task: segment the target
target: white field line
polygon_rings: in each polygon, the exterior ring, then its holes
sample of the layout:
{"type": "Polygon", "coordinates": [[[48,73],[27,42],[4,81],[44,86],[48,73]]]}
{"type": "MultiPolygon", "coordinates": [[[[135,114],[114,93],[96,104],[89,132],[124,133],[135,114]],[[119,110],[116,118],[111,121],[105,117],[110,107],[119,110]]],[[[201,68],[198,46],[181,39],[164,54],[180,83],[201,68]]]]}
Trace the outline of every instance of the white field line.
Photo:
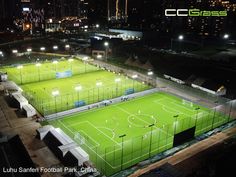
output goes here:
{"type": "MultiPolygon", "coordinates": [[[[139,118],[133,114],[132,114],[124,109],[118,106],[117,107],[117,108],[123,111],[124,112],[125,112],[130,115],[137,117],[137,119],[138,119],[144,122],[145,124],[150,125],[150,123],[144,120],[139,118]]],[[[157,126],[153,126],[157,129],[158,129],[168,135],[167,133],[158,127],[157,126]]]]}
{"type": "Polygon", "coordinates": [[[114,143],[118,145],[119,147],[120,145],[120,144],[104,133],[95,126],[88,121],[85,121],[81,122],[75,123],[69,127],[73,127],[79,124],[86,123],[88,123],[89,124],[102,134],[109,139],[114,143]]]}
{"type": "MultiPolygon", "coordinates": [[[[71,131],[68,127],[72,127],[70,126],[67,127],[62,121],[61,123],[61,120],[58,120],[61,125],[63,126],[73,134],[75,135],[75,134],[79,132],[79,131],[77,132],[78,131],[75,132],[71,131]]],[[[82,132],[92,139],[97,145],[98,146],[100,146],[100,144],[92,138],[86,134],[82,129],[80,132],[82,132]]],[[[96,146],[95,145],[95,147],[96,147],[96,146]]]]}
{"type": "Polygon", "coordinates": [[[186,114],[173,108],[170,108],[165,105],[164,105],[161,103],[153,102],[156,104],[158,104],[162,106],[162,109],[166,112],[173,114],[174,112],[174,114],[179,113],[189,117],[191,117],[191,115],[186,114]],[[166,109],[173,110],[173,112],[171,111],[169,111],[166,109]]]}
{"type": "MultiPolygon", "coordinates": [[[[85,144],[88,148],[92,151],[103,160],[105,161],[103,162],[105,162],[112,168],[116,168],[114,167],[103,158],[103,157],[98,154],[96,153],[98,152],[96,152],[90,147],[85,144]]],[[[60,120],[58,120],[59,122],[60,123],[68,130],[74,134],[71,130],[64,125],[60,120]]]]}

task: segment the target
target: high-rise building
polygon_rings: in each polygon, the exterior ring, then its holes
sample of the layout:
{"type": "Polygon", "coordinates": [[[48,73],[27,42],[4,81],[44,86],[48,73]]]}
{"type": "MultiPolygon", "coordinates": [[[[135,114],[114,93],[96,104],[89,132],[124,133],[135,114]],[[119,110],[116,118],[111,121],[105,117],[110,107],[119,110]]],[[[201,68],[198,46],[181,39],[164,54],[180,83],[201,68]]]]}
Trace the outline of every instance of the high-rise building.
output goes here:
{"type": "Polygon", "coordinates": [[[108,21],[115,21],[126,22],[128,17],[128,10],[129,0],[107,0],[107,7],[108,21]]]}
{"type": "Polygon", "coordinates": [[[43,0],[45,1],[40,1],[39,4],[44,4],[46,18],[56,18],[58,19],[71,16],[78,17],[87,17],[88,9],[88,4],[89,6],[88,0],[43,0]]]}

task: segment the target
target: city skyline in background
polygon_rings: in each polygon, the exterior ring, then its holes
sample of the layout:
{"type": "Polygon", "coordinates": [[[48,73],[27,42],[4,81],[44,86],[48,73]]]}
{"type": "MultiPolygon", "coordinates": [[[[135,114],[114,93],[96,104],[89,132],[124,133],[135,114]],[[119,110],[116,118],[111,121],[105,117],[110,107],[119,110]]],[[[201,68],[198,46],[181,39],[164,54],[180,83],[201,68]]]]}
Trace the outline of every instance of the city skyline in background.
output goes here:
{"type": "Polygon", "coordinates": [[[104,27],[129,29],[145,31],[154,31],[162,34],[169,35],[177,33],[184,33],[189,35],[212,36],[221,36],[226,33],[228,33],[235,37],[236,25],[235,26],[236,17],[236,0],[208,0],[204,1],[200,0],[181,0],[177,1],[171,0],[141,0],[137,1],[133,0],[54,0],[13,0],[9,1],[5,0],[0,0],[0,20],[3,25],[1,30],[7,30],[3,28],[14,28],[20,31],[35,28],[45,30],[46,23],[60,23],[65,20],[72,26],[79,28],[86,25],[90,26],[95,24],[99,24],[104,27]],[[165,10],[169,8],[177,9],[186,8],[196,8],[202,10],[227,10],[227,16],[225,17],[217,16],[219,17],[165,17],[165,10]]]}

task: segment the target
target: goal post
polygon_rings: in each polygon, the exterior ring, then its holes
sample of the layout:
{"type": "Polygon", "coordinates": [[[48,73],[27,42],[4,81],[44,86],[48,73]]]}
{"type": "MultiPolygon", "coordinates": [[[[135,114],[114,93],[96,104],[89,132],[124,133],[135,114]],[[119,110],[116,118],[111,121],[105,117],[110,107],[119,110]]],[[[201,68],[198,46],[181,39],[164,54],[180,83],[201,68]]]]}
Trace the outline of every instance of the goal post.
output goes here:
{"type": "Polygon", "coordinates": [[[78,144],[81,145],[85,144],[85,138],[78,132],[74,135],[74,140],[75,138],[76,142],[80,143],[78,144]]]}
{"type": "Polygon", "coordinates": [[[193,103],[190,101],[184,100],[183,98],[182,103],[182,104],[190,107],[193,107],[193,103]]]}

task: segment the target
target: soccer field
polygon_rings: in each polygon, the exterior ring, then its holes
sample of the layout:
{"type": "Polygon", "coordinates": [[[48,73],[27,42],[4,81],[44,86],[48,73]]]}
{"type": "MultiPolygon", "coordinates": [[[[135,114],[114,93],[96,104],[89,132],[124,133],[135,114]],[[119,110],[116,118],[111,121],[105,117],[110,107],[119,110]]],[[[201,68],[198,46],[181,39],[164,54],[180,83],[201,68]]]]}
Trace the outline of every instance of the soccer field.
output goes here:
{"type": "Polygon", "coordinates": [[[88,62],[83,61],[75,59],[71,59],[67,60],[59,60],[49,61],[42,63],[37,62],[34,64],[29,64],[19,65],[17,64],[6,67],[0,68],[0,71],[3,71],[8,73],[9,80],[13,80],[16,83],[21,85],[23,84],[37,82],[46,80],[55,79],[56,77],[56,73],[61,72],[67,71],[71,71],[73,76],[74,75],[75,75],[88,72],[95,71],[99,70],[99,68],[95,66],[88,64],[88,62]]]}
{"type": "Polygon", "coordinates": [[[48,62],[32,64],[17,65],[1,68],[0,70],[8,73],[9,79],[19,84],[23,92],[23,94],[34,107],[43,115],[47,115],[79,107],[101,101],[110,99],[124,95],[145,90],[151,88],[151,87],[139,81],[127,77],[121,74],[108,71],[77,59],[71,59],[67,60],[60,60],[52,62],[48,62]]]}
{"type": "Polygon", "coordinates": [[[33,104],[37,109],[37,110],[46,115],[70,109],[75,108],[75,103],[79,101],[83,101],[87,104],[95,103],[96,102],[109,99],[123,95],[124,95],[127,89],[133,88],[135,92],[138,91],[142,91],[148,89],[150,87],[140,82],[131,79],[122,75],[115,74],[104,70],[100,70],[98,71],[90,72],[63,79],[57,79],[51,80],[22,85],[21,87],[24,91],[26,96],[32,105],[33,104]],[[56,90],[60,92],[58,96],[53,96],[52,92],[56,90]],[[119,83],[114,81],[119,77],[119,83]],[[102,83],[102,85],[97,86],[96,83],[102,83]],[[80,90],[76,90],[75,87],[80,87],[80,90]]]}
{"type": "Polygon", "coordinates": [[[210,130],[214,127],[221,125],[227,121],[227,117],[218,112],[213,112],[206,108],[192,103],[172,95],[161,92],[152,94],[125,102],[123,102],[98,109],[88,111],[65,117],[61,119],[50,121],[49,123],[56,127],[60,127],[88,152],[91,160],[95,163],[97,168],[108,176],[123,169],[131,166],[158,153],[173,147],[173,143],[174,135],[190,128],[196,126],[195,135],[198,135],[210,130]]]}

